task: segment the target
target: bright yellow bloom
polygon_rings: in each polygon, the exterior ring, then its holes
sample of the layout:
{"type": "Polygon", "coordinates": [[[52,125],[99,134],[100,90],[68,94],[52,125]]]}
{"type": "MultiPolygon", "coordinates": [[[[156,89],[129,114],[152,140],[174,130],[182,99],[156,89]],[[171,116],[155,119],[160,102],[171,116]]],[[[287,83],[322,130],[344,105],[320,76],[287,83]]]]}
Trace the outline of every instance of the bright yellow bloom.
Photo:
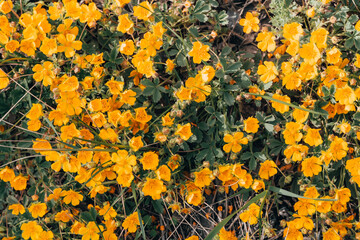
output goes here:
{"type": "Polygon", "coordinates": [[[266,62],[265,60],[264,65],[259,65],[257,72],[258,75],[260,75],[260,80],[265,83],[267,83],[275,79],[279,73],[278,72],[273,62],[267,61],[266,62]]]}
{"type": "Polygon", "coordinates": [[[331,142],[329,150],[333,157],[333,160],[338,161],[336,160],[340,160],[343,158],[347,155],[348,148],[348,144],[343,139],[336,136],[334,140],[331,142]]]}
{"type": "Polygon", "coordinates": [[[47,61],[43,63],[43,66],[39,64],[36,64],[32,69],[34,72],[33,77],[36,82],[38,82],[43,81],[43,85],[46,86],[52,85],[53,82],[55,78],[54,67],[53,63],[47,61]]]}
{"type": "Polygon", "coordinates": [[[13,8],[13,4],[11,0],[4,0],[0,1],[0,12],[4,13],[2,14],[6,14],[10,12],[11,12],[12,8],[13,8]]]}
{"type": "Polygon", "coordinates": [[[254,133],[258,132],[259,125],[259,121],[255,118],[254,117],[250,117],[245,120],[244,121],[244,130],[248,133],[254,133]]]}
{"type": "Polygon", "coordinates": [[[209,168],[205,168],[198,172],[194,172],[195,178],[194,183],[197,187],[202,188],[206,186],[209,186],[212,181],[214,178],[212,174],[212,172],[209,168]]]}
{"type": "Polygon", "coordinates": [[[288,74],[282,79],[282,85],[286,87],[286,89],[293,90],[301,90],[301,82],[302,84],[301,75],[297,72],[292,72],[288,74]]]}
{"type": "Polygon", "coordinates": [[[299,40],[301,36],[302,36],[304,31],[303,30],[301,26],[302,25],[296,22],[292,22],[294,23],[286,24],[284,25],[283,30],[283,34],[284,38],[288,39],[289,40],[299,40]]]}
{"type": "Polygon", "coordinates": [[[193,57],[193,62],[199,64],[202,62],[200,61],[207,61],[210,59],[210,55],[208,52],[210,48],[208,45],[205,45],[203,44],[199,41],[193,43],[193,47],[189,53],[188,52],[189,56],[193,57]]]}
{"type": "Polygon", "coordinates": [[[133,8],[134,12],[134,16],[141,20],[148,21],[150,16],[151,16],[154,11],[152,7],[148,1],[143,1],[145,2],[141,2],[138,6],[134,6],[133,8]]]}
{"type": "Polygon", "coordinates": [[[125,33],[129,31],[133,28],[134,24],[129,18],[128,14],[122,14],[124,15],[120,15],[118,18],[119,23],[117,27],[117,31],[119,31],[123,33],[125,33]]]}
{"type": "Polygon", "coordinates": [[[310,42],[315,43],[316,45],[319,49],[323,49],[327,47],[327,42],[326,44],[327,39],[327,35],[330,33],[324,28],[319,28],[311,33],[310,42]]]}
{"type": "Polygon", "coordinates": [[[28,209],[30,213],[31,213],[33,218],[42,217],[47,213],[47,207],[45,203],[39,203],[35,204],[32,204],[28,209]]]}
{"type": "Polygon", "coordinates": [[[95,222],[92,221],[87,223],[86,227],[81,227],[79,231],[79,234],[83,235],[82,239],[85,240],[99,240],[99,232],[103,230],[103,226],[100,225],[99,228],[95,222]]]}
{"type": "Polygon", "coordinates": [[[7,87],[9,83],[9,79],[6,73],[1,69],[0,70],[0,89],[3,89],[7,87]]]}
{"type": "Polygon", "coordinates": [[[268,180],[271,177],[275,175],[276,175],[277,171],[276,165],[275,162],[274,162],[270,160],[267,160],[259,165],[261,165],[259,172],[259,176],[263,179],[264,179],[268,180]]]}
{"type": "Polygon", "coordinates": [[[49,56],[54,54],[58,52],[58,47],[55,39],[44,38],[42,42],[42,44],[40,48],[40,51],[44,53],[45,55],[49,56]]]}
{"type": "Polygon", "coordinates": [[[28,238],[34,239],[38,239],[38,238],[40,234],[43,230],[41,226],[35,221],[30,221],[26,223],[24,223],[22,224],[20,229],[22,230],[22,237],[25,239],[30,239],[28,238]]]}
{"type": "Polygon", "coordinates": [[[156,200],[161,198],[161,193],[166,191],[166,187],[161,180],[156,179],[146,178],[147,179],[142,189],[142,193],[143,192],[145,196],[151,196],[153,200],[156,200]]]}
{"type": "Polygon", "coordinates": [[[168,113],[163,117],[162,118],[162,126],[172,126],[174,124],[174,120],[176,119],[170,117],[170,112],[168,113]]]}
{"type": "Polygon", "coordinates": [[[248,144],[248,140],[244,135],[242,132],[237,132],[233,134],[235,135],[226,134],[223,139],[227,144],[226,143],[223,147],[223,150],[227,153],[229,153],[231,151],[235,153],[236,153],[240,152],[242,148],[241,145],[245,145],[248,144]]]}
{"type": "Polygon", "coordinates": [[[43,109],[41,104],[32,104],[32,108],[30,110],[26,115],[26,117],[30,119],[31,120],[36,120],[43,116],[44,115],[43,113],[43,109]]]}
{"type": "Polygon", "coordinates": [[[82,42],[80,41],[75,41],[76,37],[77,36],[73,34],[69,34],[63,35],[64,34],[59,34],[57,37],[57,41],[62,45],[58,46],[58,52],[65,52],[65,56],[68,58],[73,57],[75,54],[75,50],[81,50],[82,48],[82,42]]]}
{"type": "Polygon", "coordinates": [[[155,152],[149,151],[151,152],[146,152],[140,160],[141,164],[142,163],[144,171],[145,170],[155,170],[157,167],[159,163],[159,159],[157,154],[155,152]]]}
{"type": "Polygon", "coordinates": [[[27,185],[27,182],[28,178],[21,175],[19,175],[17,176],[10,181],[11,187],[12,187],[16,190],[25,190],[27,185]]]}
{"type": "Polygon", "coordinates": [[[253,225],[258,223],[258,219],[260,212],[260,208],[257,204],[253,203],[252,203],[247,210],[240,214],[240,219],[244,222],[249,222],[250,225],[253,225]]]}
{"type": "Polygon", "coordinates": [[[122,224],[122,227],[130,233],[132,233],[136,232],[137,229],[140,224],[139,217],[138,218],[138,213],[137,211],[131,214],[132,215],[127,216],[122,224]]]}
{"type": "Polygon", "coordinates": [[[129,142],[129,145],[134,152],[138,151],[138,150],[144,146],[144,145],[141,139],[143,138],[140,136],[137,137],[132,137],[129,142]]]}
{"type": "Polygon", "coordinates": [[[95,4],[93,2],[88,5],[84,4],[81,5],[81,9],[80,22],[85,23],[85,21],[90,28],[94,28],[96,25],[96,21],[101,19],[101,14],[98,10],[95,4]]]}
{"type": "Polygon", "coordinates": [[[319,132],[320,132],[321,129],[313,129],[309,128],[307,131],[307,133],[303,141],[311,146],[318,146],[323,143],[323,141],[319,132]]]}
{"type": "Polygon", "coordinates": [[[338,48],[334,47],[331,49],[326,51],[327,57],[326,56],[326,61],[331,64],[337,64],[341,59],[341,53],[338,48]]]}
{"type": "MultiPolygon", "coordinates": [[[[271,101],[272,103],[272,107],[277,111],[281,113],[285,113],[285,112],[289,111],[289,106],[282,103],[279,103],[275,101],[271,101]]],[[[282,96],[278,94],[274,94],[272,97],[277,100],[288,103],[291,103],[290,98],[287,96],[282,96]]]]}
{"type": "Polygon", "coordinates": [[[136,115],[135,113],[135,119],[136,121],[141,123],[145,123],[149,122],[152,118],[152,116],[147,114],[146,111],[146,107],[139,107],[141,108],[136,108],[135,111],[136,115]]]}
{"type": "Polygon", "coordinates": [[[304,134],[300,133],[301,128],[302,130],[303,125],[299,123],[295,122],[288,122],[287,124],[286,122],[286,127],[284,131],[283,130],[283,134],[285,141],[285,143],[291,145],[295,144],[301,140],[304,134]]]}
{"type": "Polygon", "coordinates": [[[259,22],[260,22],[258,18],[253,13],[249,12],[247,12],[244,19],[240,19],[239,24],[244,27],[243,30],[246,34],[249,34],[251,31],[258,32],[260,28],[259,26],[259,22]]]}
{"type": "Polygon", "coordinates": [[[257,45],[260,50],[264,52],[266,51],[270,52],[274,51],[276,47],[275,38],[275,37],[272,32],[264,31],[260,32],[255,40],[259,42],[257,45]]]}
{"type": "Polygon", "coordinates": [[[0,179],[5,182],[9,182],[13,180],[15,178],[15,174],[13,169],[12,169],[7,166],[6,167],[0,170],[0,179]]]}
{"type": "Polygon", "coordinates": [[[226,231],[225,228],[222,228],[219,233],[219,240],[236,240],[238,239],[235,234],[235,231],[226,231]]]}
{"type": "Polygon", "coordinates": [[[320,59],[321,55],[319,50],[315,44],[310,42],[310,43],[302,45],[302,47],[299,51],[300,57],[301,57],[305,60],[304,61],[312,65],[316,64],[319,59],[320,59]]]}
{"type": "Polygon", "coordinates": [[[304,159],[301,165],[304,176],[309,177],[315,176],[319,174],[321,172],[322,168],[322,162],[320,158],[314,156],[309,158],[304,159]]]}
{"type": "Polygon", "coordinates": [[[341,104],[348,105],[353,104],[356,100],[356,95],[353,89],[347,85],[345,85],[345,86],[341,88],[337,88],[335,94],[335,100],[339,102],[341,104]]]}
{"type": "Polygon", "coordinates": [[[120,40],[119,44],[120,46],[119,51],[123,54],[127,55],[131,55],[133,54],[135,50],[135,46],[133,41],[131,40],[127,40],[122,42],[120,40]]]}
{"type": "Polygon", "coordinates": [[[63,191],[61,194],[62,197],[64,197],[63,201],[65,202],[63,203],[70,204],[70,203],[74,206],[75,206],[79,205],[80,201],[84,200],[83,199],[83,195],[72,190],[68,190],[70,191],[63,191]]]}
{"type": "Polygon", "coordinates": [[[171,179],[171,172],[168,166],[167,165],[163,165],[159,167],[155,172],[157,174],[158,178],[163,180],[166,181],[170,181],[171,179]]]}
{"type": "Polygon", "coordinates": [[[113,207],[107,202],[101,210],[100,208],[99,214],[104,217],[105,220],[109,220],[115,218],[117,215],[117,213],[113,207]]]}
{"type": "Polygon", "coordinates": [[[182,139],[186,141],[194,134],[191,131],[191,125],[192,124],[188,123],[184,125],[177,124],[177,129],[175,133],[173,134],[178,135],[182,138],[180,139],[182,139]]]}
{"type": "Polygon", "coordinates": [[[77,129],[74,123],[69,124],[71,125],[61,127],[61,134],[60,136],[63,141],[71,140],[74,137],[79,137],[80,135],[80,131],[78,130],[77,129]]]}
{"type": "Polygon", "coordinates": [[[9,210],[12,210],[12,214],[15,215],[17,215],[25,213],[25,209],[23,205],[21,204],[13,204],[9,206],[9,210]]]}

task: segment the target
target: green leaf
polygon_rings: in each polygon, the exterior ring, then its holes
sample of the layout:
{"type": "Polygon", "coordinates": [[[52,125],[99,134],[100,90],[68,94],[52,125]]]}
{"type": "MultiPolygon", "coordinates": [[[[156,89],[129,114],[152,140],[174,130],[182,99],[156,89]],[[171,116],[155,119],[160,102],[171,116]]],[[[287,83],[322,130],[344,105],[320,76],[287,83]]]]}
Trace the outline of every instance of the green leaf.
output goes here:
{"type": "Polygon", "coordinates": [[[360,112],[356,112],[353,116],[353,119],[359,121],[360,121],[360,112]]]}
{"type": "Polygon", "coordinates": [[[157,103],[161,98],[161,91],[160,93],[159,89],[155,88],[154,92],[153,93],[152,97],[155,103],[157,103]]]}
{"type": "Polygon", "coordinates": [[[195,37],[199,37],[198,29],[195,27],[193,26],[189,28],[189,32],[195,37]]]}
{"type": "Polygon", "coordinates": [[[249,170],[251,171],[255,170],[257,166],[257,162],[255,158],[253,157],[251,157],[251,159],[249,163],[249,170]]]}
{"type": "Polygon", "coordinates": [[[193,16],[201,22],[206,22],[208,19],[208,17],[204,14],[196,14],[193,16]]]}
{"type": "Polygon", "coordinates": [[[345,47],[345,48],[349,49],[353,47],[355,42],[354,39],[355,38],[350,38],[346,40],[344,45],[345,47]]]}
{"type": "Polygon", "coordinates": [[[226,224],[239,212],[244,209],[245,209],[253,203],[257,202],[259,200],[267,195],[268,191],[268,190],[265,191],[259,194],[246,203],[246,204],[221,221],[209,234],[204,240],[213,240],[215,237],[226,224]]]}
{"type": "Polygon", "coordinates": [[[360,49],[360,36],[356,36],[358,37],[355,37],[354,42],[355,42],[355,46],[359,51],[360,49]]]}
{"type": "Polygon", "coordinates": [[[225,103],[229,106],[230,106],[234,105],[235,101],[235,99],[233,95],[227,92],[224,92],[224,97],[225,103]]]}
{"type": "Polygon", "coordinates": [[[225,73],[232,73],[240,71],[242,64],[241,62],[236,62],[238,63],[234,63],[230,65],[226,68],[225,73]]]}
{"type": "Polygon", "coordinates": [[[295,198],[299,198],[312,200],[319,201],[337,201],[337,199],[327,199],[311,198],[305,197],[291,192],[274,186],[270,186],[269,189],[269,190],[282,195],[295,198]]]}

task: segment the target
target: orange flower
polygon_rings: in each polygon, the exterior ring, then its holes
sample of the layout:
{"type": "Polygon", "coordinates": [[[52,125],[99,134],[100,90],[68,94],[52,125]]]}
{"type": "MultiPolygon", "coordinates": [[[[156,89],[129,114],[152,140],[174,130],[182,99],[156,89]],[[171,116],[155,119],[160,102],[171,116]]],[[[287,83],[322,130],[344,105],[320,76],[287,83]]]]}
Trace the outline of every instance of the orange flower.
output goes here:
{"type": "Polygon", "coordinates": [[[286,24],[284,25],[283,30],[283,34],[284,38],[288,39],[289,40],[299,40],[300,38],[303,34],[303,30],[301,26],[302,25],[296,22],[292,22],[294,23],[286,24]]]}
{"type": "Polygon", "coordinates": [[[167,165],[163,165],[159,167],[156,171],[156,173],[159,179],[161,179],[165,181],[170,181],[171,179],[171,172],[168,166],[167,165]]]}
{"type": "Polygon", "coordinates": [[[25,239],[30,239],[28,238],[35,239],[39,239],[39,236],[40,234],[43,230],[41,226],[35,221],[30,221],[26,223],[23,223],[20,228],[22,231],[22,237],[25,239]]]}
{"type": "Polygon", "coordinates": [[[260,75],[260,80],[265,83],[267,83],[275,79],[278,74],[279,74],[273,62],[267,61],[266,62],[265,60],[264,65],[261,65],[258,67],[257,74],[260,75]]]}
{"type": "Polygon", "coordinates": [[[25,190],[27,185],[27,182],[28,178],[21,175],[20,175],[18,176],[17,176],[10,181],[11,187],[12,187],[16,190],[25,190]]]}
{"type": "Polygon", "coordinates": [[[343,158],[347,155],[348,148],[348,144],[343,139],[336,136],[334,140],[331,142],[329,150],[333,157],[333,160],[338,161],[336,160],[340,160],[343,158]]]}
{"type": "Polygon", "coordinates": [[[86,22],[89,27],[92,28],[96,26],[96,21],[101,19],[101,14],[98,10],[95,4],[96,3],[90,3],[89,5],[83,4],[81,5],[81,9],[80,22],[84,23],[86,22]]]}
{"type": "Polygon", "coordinates": [[[339,102],[341,104],[348,105],[353,104],[356,100],[356,95],[353,89],[351,88],[346,84],[345,86],[341,88],[337,88],[335,94],[335,100],[339,102]]]}
{"type": "Polygon", "coordinates": [[[324,28],[319,28],[311,33],[310,42],[315,43],[318,48],[321,49],[326,48],[327,46],[327,35],[330,33],[324,28]]]}
{"type": "Polygon", "coordinates": [[[212,181],[214,178],[212,174],[212,172],[209,168],[205,168],[198,172],[194,172],[195,178],[194,183],[197,187],[202,188],[206,186],[209,186],[212,181]]]}
{"type": "Polygon", "coordinates": [[[57,44],[56,39],[43,38],[42,44],[40,48],[40,51],[44,53],[45,55],[49,56],[57,53],[58,52],[58,48],[57,44]]]}
{"type": "Polygon", "coordinates": [[[9,210],[12,210],[12,214],[15,215],[17,215],[25,213],[25,209],[23,205],[21,204],[13,204],[9,206],[9,210]]]}
{"type": "Polygon", "coordinates": [[[15,174],[13,169],[12,169],[7,166],[4,169],[0,170],[0,179],[5,182],[9,182],[13,180],[15,178],[15,174]]]}
{"type": "Polygon", "coordinates": [[[322,129],[313,129],[309,128],[307,131],[307,135],[305,137],[304,142],[310,145],[311,146],[318,146],[323,143],[323,141],[319,132],[322,129]]]}
{"type": "Polygon", "coordinates": [[[222,228],[219,233],[219,240],[236,240],[238,239],[235,234],[235,231],[226,231],[225,228],[222,228]]]}
{"type": "Polygon", "coordinates": [[[132,55],[134,53],[135,49],[134,42],[131,40],[127,40],[122,42],[120,40],[119,44],[120,46],[119,51],[123,54],[128,55],[132,55]]]}
{"type": "Polygon", "coordinates": [[[187,54],[189,54],[189,56],[193,57],[193,62],[199,64],[202,62],[200,61],[207,61],[210,59],[210,55],[208,52],[210,48],[208,45],[205,45],[203,44],[199,41],[193,43],[193,47],[191,51],[187,54]]]}
{"type": "Polygon", "coordinates": [[[259,126],[259,122],[256,118],[252,117],[250,117],[245,120],[244,121],[244,130],[248,133],[256,133],[258,130],[259,126]]]}
{"type": "Polygon", "coordinates": [[[147,180],[144,185],[142,189],[142,193],[143,192],[145,196],[151,196],[153,200],[156,200],[161,198],[161,193],[166,191],[166,187],[161,180],[156,179],[146,178],[147,180]]]}
{"type": "Polygon", "coordinates": [[[283,135],[285,139],[285,143],[291,145],[295,144],[301,140],[304,134],[300,133],[301,128],[302,130],[303,125],[299,123],[295,122],[289,122],[287,123],[286,124],[286,128],[283,132],[283,135]]]}
{"type": "Polygon", "coordinates": [[[32,104],[32,108],[30,110],[26,115],[26,117],[30,119],[31,120],[36,120],[43,116],[44,115],[43,113],[43,109],[41,104],[32,104]]]}
{"type": "Polygon", "coordinates": [[[301,165],[304,176],[309,177],[311,177],[320,173],[322,169],[322,162],[320,158],[314,156],[309,158],[304,159],[304,160],[301,165]]]}
{"type": "Polygon", "coordinates": [[[7,87],[9,83],[9,78],[8,78],[6,73],[1,69],[0,70],[0,89],[3,89],[7,87]]]}
{"type": "Polygon", "coordinates": [[[76,127],[74,123],[72,123],[68,126],[65,126],[61,127],[61,134],[60,136],[63,141],[71,140],[74,137],[79,137],[80,135],[80,131],[76,129],[76,127]]]}
{"type": "Polygon", "coordinates": [[[162,118],[162,126],[172,126],[174,124],[174,120],[176,119],[170,117],[170,112],[168,113],[163,117],[162,118]]]}
{"type": "Polygon", "coordinates": [[[341,59],[341,53],[338,48],[334,47],[331,49],[326,51],[327,57],[326,56],[326,61],[331,64],[337,64],[341,59]]]}
{"type": "Polygon", "coordinates": [[[131,214],[132,215],[127,216],[122,224],[122,227],[130,233],[132,233],[136,232],[137,229],[140,224],[139,217],[138,218],[138,213],[137,211],[131,214]]]}
{"type": "Polygon", "coordinates": [[[82,48],[82,42],[80,41],[75,41],[76,37],[77,36],[73,34],[69,34],[63,35],[65,34],[59,34],[57,37],[57,41],[62,45],[58,46],[58,52],[65,52],[65,56],[68,58],[73,57],[75,54],[75,50],[81,50],[82,48]]]}
{"type": "Polygon", "coordinates": [[[135,119],[136,121],[141,123],[145,123],[149,122],[152,118],[152,116],[147,114],[145,109],[147,108],[145,107],[139,107],[141,108],[136,108],[135,111],[136,115],[135,113],[135,119]]]}
{"type": "Polygon", "coordinates": [[[186,141],[194,134],[191,131],[191,127],[190,123],[186,123],[188,124],[182,125],[178,124],[177,127],[177,131],[173,134],[178,135],[182,138],[180,139],[182,139],[186,141]]]}
{"type": "Polygon", "coordinates": [[[145,170],[155,170],[157,168],[159,161],[158,155],[154,152],[150,151],[151,152],[146,152],[140,160],[141,164],[142,163],[144,171],[145,170]]]}
{"type": "Polygon", "coordinates": [[[43,66],[39,64],[37,64],[31,69],[35,72],[33,75],[34,80],[37,82],[43,81],[43,85],[46,86],[52,85],[53,82],[56,76],[54,72],[54,67],[53,63],[47,61],[43,63],[43,66]]]}
{"type": "Polygon", "coordinates": [[[139,137],[134,137],[130,139],[129,144],[129,145],[134,152],[138,151],[138,150],[144,146],[144,145],[141,139],[142,139],[141,136],[137,136],[139,137]]]}
{"type": "Polygon", "coordinates": [[[252,203],[247,210],[240,214],[240,219],[244,222],[249,222],[250,225],[253,225],[258,223],[258,219],[260,212],[260,208],[257,204],[253,203],[252,203]]]}
{"type": "Polygon", "coordinates": [[[259,176],[263,179],[264,179],[268,180],[271,177],[275,175],[276,175],[277,171],[275,162],[274,162],[270,160],[267,160],[259,165],[261,165],[259,172],[259,176]]]}
{"type": "Polygon", "coordinates": [[[319,59],[320,59],[321,55],[319,50],[315,44],[310,42],[310,43],[302,45],[302,47],[299,51],[300,57],[301,57],[305,60],[304,61],[312,65],[316,64],[319,59]]]}
{"type": "Polygon", "coordinates": [[[82,239],[93,240],[97,240],[99,239],[99,235],[98,233],[103,230],[103,226],[100,225],[98,228],[98,225],[94,222],[92,221],[87,223],[86,227],[81,227],[79,231],[79,234],[83,235],[82,239]]]}
{"type": "Polygon", "coordinates": [[[260,50],[264,52],[266,51],[270,52],[274,51],[276,47],[275,38],[275,37],[272,32],[264,31],[260,32],[255,40],[259,42],[257,45],[260,50]]]}
{"type": "Polygon", "coordinates": [[[223,150],[227,153],[228,153],[231,151],[235,153],[236,153],[240,152],[242,148],[241,145],[249,144],[248,143],[248,139],[243,136],[245,135],[241,132],[237,132],[233,134],[235,135],[226,134],[223,139],[225,143],[228,143],[223,146],[223,150]]]}
{"type": "Polygon", "coordinates": [[[106,221],[114,218],[117,216],[117,213],[113,207],[111,207],[111,205],[107,202],[101,210],[100,208],[99,214],[102,216],[104,216],[104,218],[106,221]]]}
{"type": "Polygon", "coordinates": [[[148,1],[143,1],[145,2],[141,2],[138,6],[134,6],[133,8],[134,12],[134,16],[141,20],[148,21],[150,16],[151,16],[154,11],[152,7],[148,1]]]}
{"type": "Polygon", "coordinates": [[[47,213],[47,207],[45,203],[39,203],[35,204],[32,204],[28,209],[30,213],[31,213],[33,218],[42,217],[47,213]]]}
{"type": "Polygon", "coordinates": [[[10,12],[11,12],[12,8],[13,8],[13,4],[11,0],[4,0],[0,2],[0,12],[4,13],[2,14],[6,14],[10,12]]]}
{"type": "Polygon", "coordinates": [[[63,201],[65,202],[63,203],[70,204],[70,203],[74,206],[75,206],[79,205],[80,201],[84,200],[83,199],[83,195],[72,190],[68,190],[70,191],[63,191],[61,194],[62,197],[64,197],[63,201]]]}
{"type": "MultiPolygon", "coordinates": [[[[275,110],[281,113],[285,113],[285,112],[289,111],[289,106],[282,103],[277,102],[275,101],[271,101],[272,103],[272,107],[276,109],[275,110]]],[[[288,103],[291,103],[290,98],[287,96],[282,96],[278,94],[273,94],[273,96],[272,97],[277,100],[288,103]]]]}
{"type": "Polygon", "coordinates": [[[243,30],[246,34],[249,34],[251,31],[258,32],[260,28],[259,27],[259,19],[254,15],[257,15],[250,12],[247,12],[245,18],[241,19],[240,18],[239,24],[244,27],[243,30]]]}

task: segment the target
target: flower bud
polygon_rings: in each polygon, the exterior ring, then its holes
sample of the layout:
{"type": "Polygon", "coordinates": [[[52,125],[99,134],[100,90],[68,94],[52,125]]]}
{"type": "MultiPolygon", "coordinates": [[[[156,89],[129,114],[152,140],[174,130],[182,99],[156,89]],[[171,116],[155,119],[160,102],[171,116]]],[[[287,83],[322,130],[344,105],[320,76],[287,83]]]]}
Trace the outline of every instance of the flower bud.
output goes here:
{"type": "Polygon", "coordinates": [[[330,18],[330,22],[333,24],[336,23],[337,19],[335,16],[331,16],[330,18]]]}

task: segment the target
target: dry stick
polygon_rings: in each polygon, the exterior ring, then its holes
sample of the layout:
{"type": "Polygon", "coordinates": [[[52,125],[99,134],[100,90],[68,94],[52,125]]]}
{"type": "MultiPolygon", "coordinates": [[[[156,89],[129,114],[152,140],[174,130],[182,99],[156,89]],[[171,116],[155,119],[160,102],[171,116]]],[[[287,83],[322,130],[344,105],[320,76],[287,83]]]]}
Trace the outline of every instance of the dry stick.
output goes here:
{"type": "MultiPolygon", "coordinates": [[[[10,109],[6,112],[0,120],[1,123],[7,115],[18,105],[18,103],[22,101],[22,99],[24,99],[27,95],[27,93],[25,93],[10,109]]],[[[34,88],[37,84],[36,82],[30,89],[29,91],[34,88]]]]}
{"type": "MultiPolygon", "coordinates": [[[[29,91],[31,90],[28,90],[25,88],[14,79],[16,78],[11,78],[8,74],[4,73],[8,76],[7,77],[11,79],[11,81],[15,82],[16,84],[24,90],[25,90],[27,94],[29,94],[40,102],[44,104],[46,106],[53,110],[56,110],[50,106],[34,95],[29,91]]],[[[30,74],[28,75],[24,75],[17,78],[19,78],[25,76],[29,76],[30,74]]],[[[32,88],[36,85],[37,85],[38,82],[32,87],[32,88]]]]}
{"type": "Polygon", "coordinates": [[[169,219],[172,224],[174,227],[177,234],[180,239],[181,239],[180,235],[177,231],[177,228],[176,228],[174,223],[173,222],[170,214],[168,210],[165,202],[162,196],[161,197],[161,198],[163,201],[166,211],[166,212],[169,216],[169,219]]]}
{"type": "Polygon", "coordinates": [[[42,134],[37,132],[26,129],[11,123],[4,120],[1,121],[16,128],[20,129],[24,131],[30,132],[36,134],[43,136],[41,137],[47,136],[46,134],[42,134]]]}
{"type": "Polygon", "coordinates": [[[45,157],[42,155],[31,155],[33,156],[28,156],[14,160],[9,162],[5,164],[0,166],[0,168],[2,168],[6,166],[11,164],[12,163],[26,159],[36,157],[45,157]]]}

